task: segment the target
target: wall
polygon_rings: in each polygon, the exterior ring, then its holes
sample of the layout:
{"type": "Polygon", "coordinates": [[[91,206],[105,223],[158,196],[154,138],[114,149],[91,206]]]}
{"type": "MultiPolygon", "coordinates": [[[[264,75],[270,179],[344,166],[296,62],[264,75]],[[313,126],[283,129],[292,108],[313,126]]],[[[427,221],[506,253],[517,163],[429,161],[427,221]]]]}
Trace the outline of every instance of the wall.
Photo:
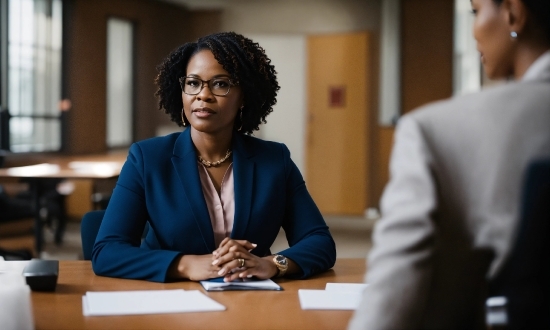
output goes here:
{"type": "Polygon", "coordinates": [[[302,173],[305,173],[305,154],[306,100],[306,84],[305,77],[306,55],[306,38],[302,35],[264,35],[246,34],[253,40],[262,46],[270,58],[277,71],[278,81],[281,87],[277,97],[277,103],[274,107],[274,111],[267,117],[267,124],[261,124],[260,131],[254,134],[263,139],[285,143],[289,149],[293,160],[302,173]]]}
{"type": "Polygon", "coordinates": [[[454,0],[403,0],[402,5],[402,110],[405,113],[423,104],[452,96],[453,90],[452,82],[453,64],[453,50],[454,0]]]}
{"type": "Polygon", "coordinates": [[[233,30],[240,33],[271,34],[275,33],[280,34],[292,33],[311,34],[319,34],[374,30],[378,29],[379,23],[380,0],[284,0],[264,1],[247,0],[243,1],[233,1],[231,6],[225,8],[222,15],[222,30],[233,30]]]}
{"type": "Polygon", "coordinates": [[[191,15],[183,8],[162,2],[142,0],[73,0],[64,2],[67,12],[65,41],[66,81],[66,97],[72,100],[72,109],[67,113],[66,152],[72,154],[103,152],[107,149],[105,142],[106,126],[106,77],[107,17],[112,16],[131,20],[135,25],[135,81],[134,114],[135,140],[141,140],[155,135],[156,127],[167,121],[166,115],[157,110],[157,104],[154,95],[155,90],[154,79],[156,75],[156,67],[171,50],[189,40],[191,34],[185,24],[191,15]]]}
{"type": "Polygon", "coordinates": [[[252,38],[263,46],[276,67],[281,90],[278,96],[278,103],[274,108],[274,112],[267,117],[267,125],[260,126],[260,131],[254,135],[269,140],[283,142],[289,147],[294,161],[307,179],[307,174],[304,168],[305,152],[307,100],[305,99],[307,54],[305,50],[305,41],[309,35],[329,34],[362,31],[377,31],[379,27],[380,0],[320,0],[302,1],[281,0],[277,1],[232,1],[234,5],[226,7],[221,14],[221,30],[232,30],[252,38]]]}

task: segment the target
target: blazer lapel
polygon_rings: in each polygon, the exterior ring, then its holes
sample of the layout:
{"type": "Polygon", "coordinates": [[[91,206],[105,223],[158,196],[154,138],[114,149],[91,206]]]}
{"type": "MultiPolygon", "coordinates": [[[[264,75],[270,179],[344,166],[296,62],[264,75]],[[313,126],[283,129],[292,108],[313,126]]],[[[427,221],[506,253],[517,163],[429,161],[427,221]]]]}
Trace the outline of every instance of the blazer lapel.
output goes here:
{"type": "Polygon", "coordinates": [[[233,162],[234,180],[235,202],[235,211],[233,229],[231,234],[231,238],[238,239],[244,239],[250,216],[253,192],[253,182],[255,165],[252,159],[254,152],[245,145],[243,136],[239,133],[235,132],[233,136],[233,162]]]}
{"type": "Polygon", "coordinates": [[[215,244],[213,230],[205,199],[202,190],[196,159],[196,153],[190,135],[190,129],[185,129],[180,135],[175,144],[173,152],[172,161],[174,167],[177,173],[192,211],[194,218],[201,233],[206,246],[209,251],[215,251],[215,244]]]}

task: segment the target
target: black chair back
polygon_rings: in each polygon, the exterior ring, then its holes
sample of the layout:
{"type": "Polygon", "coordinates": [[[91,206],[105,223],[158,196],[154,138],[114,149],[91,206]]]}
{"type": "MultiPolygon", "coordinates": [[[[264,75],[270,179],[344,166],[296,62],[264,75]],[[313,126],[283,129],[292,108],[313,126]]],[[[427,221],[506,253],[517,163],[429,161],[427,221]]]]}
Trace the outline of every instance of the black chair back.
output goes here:
{"type": "Polygon", "coordinates": [[[106,210],[88,211],[83,217],[81,223],[81,235],[83,256],[84,260],[91,260],[93,246],[95,242],[105,211],[106,210]]]}
{"type": "Polygon", "coordinates": [[[508,329],[550,329],[550,159],[543,159],[531,163],[527,170],[523,187],[521,215],[517,239],[509,258],[495,278],[489,284],[490,296],[504,296],[507,300],[508,329]]]}

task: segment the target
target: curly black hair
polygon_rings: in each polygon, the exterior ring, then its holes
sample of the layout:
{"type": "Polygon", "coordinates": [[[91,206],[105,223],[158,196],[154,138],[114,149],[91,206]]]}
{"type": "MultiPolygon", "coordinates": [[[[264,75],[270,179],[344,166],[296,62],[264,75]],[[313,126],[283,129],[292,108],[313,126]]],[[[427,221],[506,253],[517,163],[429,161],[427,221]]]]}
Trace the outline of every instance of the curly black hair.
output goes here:
{"type": "MultiPolygon", "coordinates": [[[[232,80],[241,87],[244,98],[242,113],[242,122],[238,117],[235,121],[235,129],[240,128],[241,133],[250,134],[255,130],[259,130],[259,125],[266,122],[265,117],[273,111],[279,86],[276,77],[276,70],[260,45],[242,35],[232,32],[214,33],[200,38],[195,42],[189,42],[175,49],[157,68],[158,74],[155,80],[158,88],[155,94],[158,98],[159,109],[170,115],[173,122],[183,127],[181,115],[182,107],[181,87],[178,79],[186,75],[186,68],[191,57],[200,51],[207,49],[211,51],[216,59],[229,74],[232,80]]],[[[188,125],[187,118],[184,119],[188,125]]]]}

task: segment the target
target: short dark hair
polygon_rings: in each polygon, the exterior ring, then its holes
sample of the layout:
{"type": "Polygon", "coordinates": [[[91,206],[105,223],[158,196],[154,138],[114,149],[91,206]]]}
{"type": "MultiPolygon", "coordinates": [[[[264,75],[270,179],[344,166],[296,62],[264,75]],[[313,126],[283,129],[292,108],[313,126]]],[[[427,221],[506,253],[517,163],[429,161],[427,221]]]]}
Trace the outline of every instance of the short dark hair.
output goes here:
{"type": "Polygon", "coordinates": [[[259,125],[266,122],[265,117],[273,111],[279,86],[276,77],[276,70],[260,45],[241,35],[233,32],[224,32],[210,35],[200,38],[195,42],[186,43],[173,51],[157,68],[158,74],[155,80],[158,88],[155,94],[158,98],[158,108],[171,116],[171,120],[179,125],[183,126],[181,115],[182,107],[181,87],[178,79],[186,74],[187,64],[192,56],[202,50],[210,50],[216,59],[229,74],[232,80],[241,87],[244,99],[243,104],[242,122],[238,117],[235,121],[235,128],[241,128],[240,132],[250,134],[255,130],[259,130],[259,125]]]}
{"type": "MultiPolygon", "coordinates": [[[[550,0],[522,0],[522,1],[528,9],[531,15],[533,15],[537,25],[544,30],[547,43],[550,43],[550,0]]],[[[500,5],[504,0],[492,0],[500,5]]]]}

